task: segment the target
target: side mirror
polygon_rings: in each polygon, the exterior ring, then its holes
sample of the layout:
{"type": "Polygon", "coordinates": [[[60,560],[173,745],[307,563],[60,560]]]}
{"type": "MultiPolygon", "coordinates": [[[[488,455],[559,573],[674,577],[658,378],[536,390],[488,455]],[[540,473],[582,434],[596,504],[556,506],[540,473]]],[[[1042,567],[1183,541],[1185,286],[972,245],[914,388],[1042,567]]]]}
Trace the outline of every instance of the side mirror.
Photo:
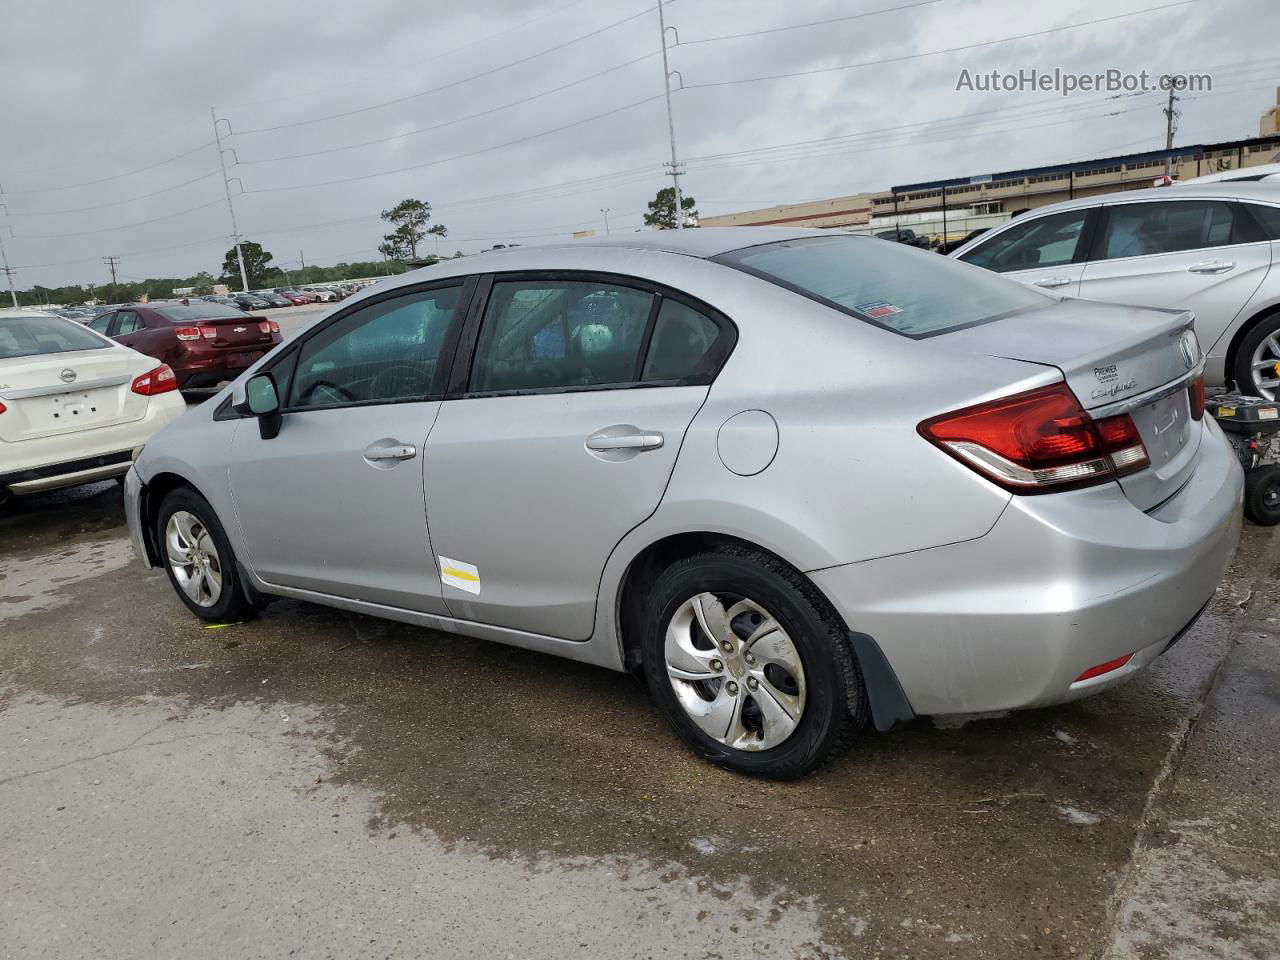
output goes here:
{"type": "Polygon", "coordinates": [[[278,435],[282,424],[282,416],[280,412],[280,402],[274,378],[269,372],[252,376],[244,385],[246,411],[258,418],[261,439],[272,439],[278,435]]]}

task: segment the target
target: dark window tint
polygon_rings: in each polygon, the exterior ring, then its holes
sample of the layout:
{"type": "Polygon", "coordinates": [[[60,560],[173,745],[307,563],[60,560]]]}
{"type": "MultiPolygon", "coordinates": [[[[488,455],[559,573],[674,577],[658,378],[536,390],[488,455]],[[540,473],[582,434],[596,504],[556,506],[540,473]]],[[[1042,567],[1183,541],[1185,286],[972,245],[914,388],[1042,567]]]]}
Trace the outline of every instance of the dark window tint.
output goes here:
{"type": "Polygon", "coordinates": [[[5,359],[80,351],[103,349],[112,345],[93,335],[80,324],[57,317],[11,317],[0,319],[0,359],[5,359]]]}
{"type": "Polygon", "coordinates": [[[1108,222],[1101,259],[1108,259],[1154,255],[1222,246],[1233,243],[1233,213],[1229,204],[1211,199],[1127,204],[1108,208],[1108,222]]]}
{"type": "Polygon", "coordinates": [[[114,319],[115,313],[105,313],[95,318],[88,326],[95,331],[105,336],[108,332],[110,325],[114,319]]]}
{"type": "Polygon", "coordinates": [[[134,333],[146,325],[135,311],[119,311],[116,315],[118,319],[118,325],[112,336],[120,336],[134,333]]]}
{"type": "Polygon", "coordinates": [[[415,293],[366,306],[322,330],[302,345],[290,393],[290,408],[420,399],[432,394],[445,337],[461,298],[460,286],[415,293]]]}
{"type": "Polygon", "coordinates": [[[224,304],[204,302],[187,305],[170,305],[154,308],[159,315],[175,323],[183,323],[202,319],[231,318],[241,318],[241,312],[224,304]]]}
{"type": "Polygon", "coordinates": [[[960,257],[963,261],[998,272],[1003,272],[1059,266],[1073,262],[1077,253],[1087,214],[1085,210],[1063,212],[1016,223],[960,257]]]}
{"type": "Polygon", "coordinates": [[[994,319],[1021,310],[1050,305],[1054,300],[1017,282],[917,248],[867,237],[835,236],[780,242],[745,248],[715,258],[717,262],[735,266],[866,321],[910,337],[929,336],[994,319]]]}
{"type": "Polygon", "coordinates": [[[671,299],[664,299],[657,318],[651,343],[646,358],[642,378],[647,381],[685,380],[691,377],[718,337],[719,329],[715,322],[701,313],[671,299]]]}
{"type": "Polygon", "coordinates": [[[653,295],[640,290],[589,281],[507,281],[494,283],[477,344],[470,389],[474,392],[580,387],[635,382],[653,295]]]}
{"type": "Polygon", "coordinates": [[[1280,240],[1280,207],[1267,206],[1260,204],[1244,204],[1262,228],[1265,238],[1269,240],[1280,240]]]}

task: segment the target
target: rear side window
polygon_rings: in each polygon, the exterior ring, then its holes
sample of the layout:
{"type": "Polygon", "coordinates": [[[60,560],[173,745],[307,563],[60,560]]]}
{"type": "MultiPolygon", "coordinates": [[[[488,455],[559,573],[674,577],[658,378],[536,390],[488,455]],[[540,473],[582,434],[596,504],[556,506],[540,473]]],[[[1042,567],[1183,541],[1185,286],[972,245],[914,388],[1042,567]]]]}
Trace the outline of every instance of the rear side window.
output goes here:
{"type": "Polygon", "coordinates": [[[461,286],[419,292],[367,305],[344,317],[309,338],[301,347],[289,395],[290,409],[423,399],[433,394],[446,335],[461,298],[461,286]]]}
{"type": "Polygon", "coordinates": [[[707,316],[679,302],[664,298],[657,317],[652,340],[646,356],[642,377],[646,381],[682,381],[693,377],[720,334],[719,326],[707,316]]]}
{"type": "Polygon", "coordinates": [[[59,317],[12,317],[0,319],[0,359],[9,359],[79,351],[103,349],[111,345],[109,341],[104,341],[79,324],[59,317]]]}
{"type": "Polygon", "coordinates": [[[1088,210],[1073,210],[1021,222],[1001,231],[960,258],[965,262],[997,272],[1003,272],[1059,266],[1071,263],[1076,257],[1088,210]]]}
{"type": "Polygon", "coordinates": [[[912,338],[932,336],[1053,303],[1055,299],[1019,283],[918,248],[869,238],[845,236],[800,239],[745,248],[713,258],[718,262],[741,269],[872,324],[912,338]]]}
{"type": "Polygon", "coordinates": [[[1155,255],[1222,246],[1241,241],[1234,236],[1237,231],[1231,206],[1226,202],[1210,200],[1189,200],[1127,204],[1107,208],[1107,225],[1100,260],[1155,255]]]}
{"type": "Polygon", "coordinates": [[[1261,227],[1266,240],[1280,240],[1280,208],[1250,203],[1244,205],[1261,227]]]}
{"type": "Polygon", "coordinates": [[[133,311],[121,311],[116,315],[119,319],[119,323],[114,335],[118,336],[130,334],[145,326],[143,322],[137,313],[133,311]]]}
{"type": "Polygon", "coordinates": [[[585,387],[635,382],[654,294],[641,290],[592,281],[531,280],[494,282],[482,324],[472,368],[470,391],[481,392],[585,387]]]}

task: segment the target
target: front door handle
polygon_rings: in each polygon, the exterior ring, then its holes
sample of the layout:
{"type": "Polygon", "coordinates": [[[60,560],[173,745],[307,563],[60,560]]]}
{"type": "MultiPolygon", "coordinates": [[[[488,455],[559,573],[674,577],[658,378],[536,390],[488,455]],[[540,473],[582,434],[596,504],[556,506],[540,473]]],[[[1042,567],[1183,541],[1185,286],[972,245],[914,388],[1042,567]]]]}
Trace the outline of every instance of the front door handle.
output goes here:
{"type": "Polygon", "coordinates": [[[1227,272],[1235,268],[1235,262],[1227,260],[1216,259],[1203,261],[1194,264],[1187,268],[1188,272],[1200,274],[1219,274],[1227,272]]]}
{"type": "Polygon", "coordinates": [[[586,445],[589,450],[596,451],[635,450],[641,451],[662,448],[665,439],[661,433],[644,433],[638,432],[620,435],[593,435],[587,439],[586,445]]]}
{"type": "Polygon", "coordinates": [[[399,443],[395,441],[379,441],[366,448],[363,455],[366,460],[371,462],[388,461],[400,461],[412,459],[417,456],[417,449],[414,445],[399,443]]]}
{"type": "Polygon", "coordinates": [[[1071,278],[1067,277],[1049,277],[1033,281],[1033,285],[1044,288],[1054,288],[1068,285],[1073,282],[1071,278]]]}

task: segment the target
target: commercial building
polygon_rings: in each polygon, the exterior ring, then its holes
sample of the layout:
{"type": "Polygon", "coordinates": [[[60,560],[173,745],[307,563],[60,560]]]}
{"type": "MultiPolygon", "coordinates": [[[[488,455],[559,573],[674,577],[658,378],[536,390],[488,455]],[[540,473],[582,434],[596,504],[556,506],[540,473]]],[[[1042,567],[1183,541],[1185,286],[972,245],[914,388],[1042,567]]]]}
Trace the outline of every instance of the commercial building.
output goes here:
{"type": "Polygon", "coordinates": [[[1219,143],[1196,145],[1061,164],[895,186],[883,191],[701,218],[701,226],[768,225],[851,228],[871,233],[902,226],[940,241],[944,237],[955,241],[975,227],[988,227],[1018,213],[1074,198],[1148,187],[1167,172],[1176,179],[1185,180],[1202,175],[1272,162],[1280,150],[1280,94],[1277,90],[1277,105],[1261,117],[1259,138],[1219,143]]]}

